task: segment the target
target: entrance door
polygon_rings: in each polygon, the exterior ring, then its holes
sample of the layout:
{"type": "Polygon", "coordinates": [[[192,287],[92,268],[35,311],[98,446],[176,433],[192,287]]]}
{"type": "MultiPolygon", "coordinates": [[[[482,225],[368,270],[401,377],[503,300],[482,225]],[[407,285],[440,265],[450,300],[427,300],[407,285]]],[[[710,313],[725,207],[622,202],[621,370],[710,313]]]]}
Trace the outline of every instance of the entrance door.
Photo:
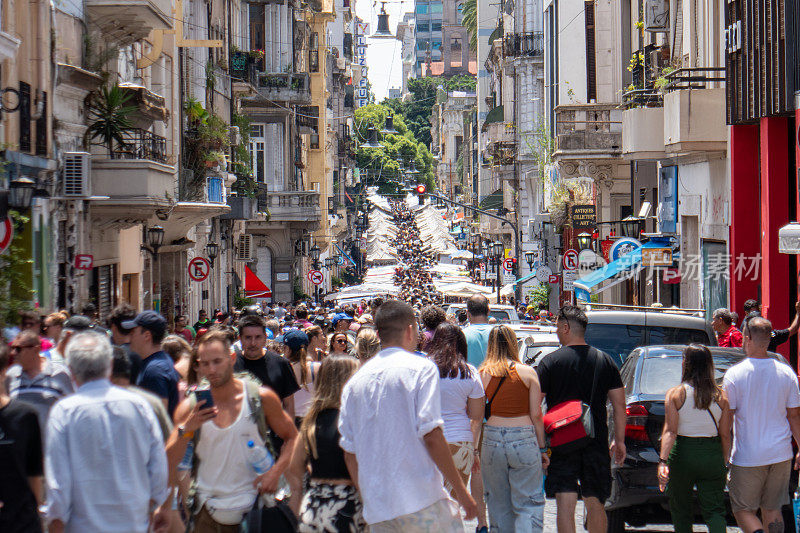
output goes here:
{"type": "Polygon", "coordinates": [[[702,244],[703,263],[704,297],[704,307],[706,311],[706,317],[710,318],[712,313],[715,309],[728,307],[728,285],[727,248],[725,243],[709,241],[704,240],[702,244]]]}

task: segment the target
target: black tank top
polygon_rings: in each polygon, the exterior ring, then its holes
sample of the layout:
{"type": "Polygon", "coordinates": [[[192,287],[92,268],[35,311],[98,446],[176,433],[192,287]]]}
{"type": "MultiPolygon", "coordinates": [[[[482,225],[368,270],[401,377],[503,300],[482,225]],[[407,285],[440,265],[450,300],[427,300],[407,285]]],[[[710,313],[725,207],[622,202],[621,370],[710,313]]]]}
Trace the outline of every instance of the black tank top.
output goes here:
{"type": "Polygon", "coordinates": [[[317,417],[315,434],[317,458],[310,456],[311,474],[311,479],[351,479],[344,458],[344,453],[339,444],[340,436],[338,429],[338,423],[339,409],[330,409],[322,410],[317,417]]]}

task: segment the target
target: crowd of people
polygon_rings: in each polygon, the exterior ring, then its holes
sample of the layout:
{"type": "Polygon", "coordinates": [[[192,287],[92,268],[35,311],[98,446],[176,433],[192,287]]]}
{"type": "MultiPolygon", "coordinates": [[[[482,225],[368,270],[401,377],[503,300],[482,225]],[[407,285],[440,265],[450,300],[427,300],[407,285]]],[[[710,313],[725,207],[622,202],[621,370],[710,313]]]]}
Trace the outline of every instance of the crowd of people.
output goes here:
{"type": "Polygon", "coordinates": [[[418,308],[422,306],[434,304],[441,304],[444,300],[443,294],[435,288],[429,267],[434,264],[435,260],[431,251],[426,250],[413,212],[404,201],[390,201],[391,212],[398,231],[390,243],[397,249],[397,259],[402,264],[395,269],[394,282],[400,289],[399,298],[418,308]]]}
{"type": "MultiPolygon", "coordinates": [[[[545,498],[555,499],[559,532],[574,533],[577,498],[583,499],[589,533],[606,532],[605,502],[611,492],[611,464],[625,461],[626,404],[620,373],[610,357],[585,343],[586,316],[579,307],[563,306],[554,320],[561,348],[545,356],[535,369],[521,363],[515,331],[505,324],[490,324],[488,299],[479,295],[467,300],[465,321],[448,315],[433,303],[419,310],[400,299],[375,299],[341,307],[294,305],[252,306],[232,312],[201,313],[193,327],[185,317],[177,317],[171,327],[160,313],[119,305],[101,325],[91,307],[74,316],[21,313],[19,325],[0,352],[0,531],[105,532],[353,532],[464,532],[464,519],[477,519],[477,532],[543,532],[545,498]],[[591,432],[567,441],[551,418],[576,401],[590,414],[591,432]]],[[[749,316],[742,337],[747,359],[728,370],[721,388],[716,382],[713,360],[707,348],[694,344],[685,349],[681,385],[668,391],[658,474],[669,500],[676,532],[692,531],[690,501],[696,485],[703,516],[712,533],[725,531],[724,490],[727,484],[734,516],[747,533],[782,530],[781,506],[786,503],[792,455],[791,439],[800,440],[800,392],[793,369],[766,354],[775,334],[766,318],[749,316]]]]}

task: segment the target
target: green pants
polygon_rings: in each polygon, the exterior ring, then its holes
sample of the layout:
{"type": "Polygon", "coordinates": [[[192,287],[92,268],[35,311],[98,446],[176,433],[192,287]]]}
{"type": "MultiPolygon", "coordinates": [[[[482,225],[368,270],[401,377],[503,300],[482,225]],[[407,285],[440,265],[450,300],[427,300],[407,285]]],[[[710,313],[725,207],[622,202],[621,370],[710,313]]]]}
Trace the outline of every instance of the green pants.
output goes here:
{"type": "Polygon", "coordinates": [[[693,529],[693,487],[697,487],[698,501],[702,515],[710,533],[726,533],[726,514],[724,502],[724,490],[726,482],[726,470],[723,458],[721,443],[719,437],[705,438],[698,438],[678,436],[668,459],[669,469],[669,482],[667,487],[671,516],[676,533],[691,533],[693,529]]]}

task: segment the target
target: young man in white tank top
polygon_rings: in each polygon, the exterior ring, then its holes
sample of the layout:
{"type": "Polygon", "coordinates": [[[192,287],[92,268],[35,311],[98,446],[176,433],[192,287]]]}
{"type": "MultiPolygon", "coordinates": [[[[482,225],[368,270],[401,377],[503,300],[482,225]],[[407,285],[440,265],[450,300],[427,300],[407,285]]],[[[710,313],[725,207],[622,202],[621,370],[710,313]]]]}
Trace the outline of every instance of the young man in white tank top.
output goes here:
{"type": "Polygon", "coordinates": [[[272,390],[262,387],[259,392],[266,423],[284,442],[281,454],[274,465],[265,474],[257,475],[247,460],[247,442],[251,440],[260,445],[265,445],[258,431],[256,415],[251,413],[244,381],[232,377],[235,358],[224,332],[209,332],[197,346],[197,372],[209,381],[214,405],[208,409],[188,399],[180,403],[175,412],[176,427],[166,445],[170,469],[174,473],[196,431],[202,428],[194,451],[198,465],[196,479],[197,501],[193,533],[222,532],[238,532],[240,524],[260,493],[273,493],[277,490],[279,479],[288,466],[297,437],[293,421],[282,408],[280,399],[272,390]]]}

